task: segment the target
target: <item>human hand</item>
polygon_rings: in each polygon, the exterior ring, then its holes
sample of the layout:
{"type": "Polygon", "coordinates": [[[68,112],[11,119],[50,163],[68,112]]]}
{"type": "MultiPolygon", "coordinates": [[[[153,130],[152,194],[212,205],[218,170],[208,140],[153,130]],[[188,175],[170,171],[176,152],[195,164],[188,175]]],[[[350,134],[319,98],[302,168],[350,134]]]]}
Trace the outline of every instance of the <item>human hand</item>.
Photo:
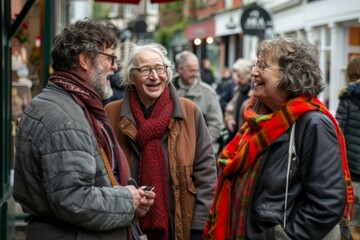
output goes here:
{"type": "Polygon", "coordinates": [[[234,105],[230,103],[229,102],[226,106],[225,111],[228,113],[232,113],[234,108],[234,105]]]}
{"type": "Polygon", "coordinates": [[[140,191],[137,189],[132,185],[126,185],[128,186],[124,186],[131,192],[134,204],[135,212],[136,210],[139,206],[140,206],[142,198],[144,195],[144,191],[140,191]]]}
{"type": "Polygon", "coordinates": [[[144,216],[150,209],[150,207],[154,204],[154,200],[156,195],[153,191],[144,191],[144,188],[147,186],[143,186],[138,189],[138,191],[143,193],[140,203],[139,207],[135,209],[135,215],[138,217],[144,216]]]}
{"type": "Polygon", "coordinates": [[[235,124],[235,120],[231,119],[227,121],[226,122],[226,126],[229,131],[232,132],[234,131],[235,124]]]}

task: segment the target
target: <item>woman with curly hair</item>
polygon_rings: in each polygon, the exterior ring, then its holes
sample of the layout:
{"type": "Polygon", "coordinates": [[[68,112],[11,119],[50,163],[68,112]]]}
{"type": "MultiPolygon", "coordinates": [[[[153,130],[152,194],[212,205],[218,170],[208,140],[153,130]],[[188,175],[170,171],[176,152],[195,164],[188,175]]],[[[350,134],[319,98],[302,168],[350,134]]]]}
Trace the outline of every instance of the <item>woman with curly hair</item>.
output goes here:
{"type": "Polygon", "coordinates": [[[252,73],[254,93],[244,112],[245,122],[234,138],[224,149],[219,157],[218,164],[221,170],[213,203],[204,233],[206,239],[262,239],[340,239],[340,229],[338,224],[343,215],[347,215],[353,199],[350,177],[347,165],[344,139],[337,123],[326,107],[317,97],[324,88],[316,47],[301,39],[282,38],[263,41],[257,49],[257,59],[253,65],[252,73]]]}

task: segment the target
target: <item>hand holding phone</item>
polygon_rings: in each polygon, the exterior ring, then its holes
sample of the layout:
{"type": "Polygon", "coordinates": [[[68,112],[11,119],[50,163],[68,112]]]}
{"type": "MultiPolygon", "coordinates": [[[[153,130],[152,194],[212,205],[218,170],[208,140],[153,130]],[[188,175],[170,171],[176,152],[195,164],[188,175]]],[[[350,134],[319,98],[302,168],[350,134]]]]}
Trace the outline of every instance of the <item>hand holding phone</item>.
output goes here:
{"type": "Polygon", "coordinates": [[[151,186],[146,186],[146,187],[142,189],[145,191],[153,191],[155,187],[151,186]]]}

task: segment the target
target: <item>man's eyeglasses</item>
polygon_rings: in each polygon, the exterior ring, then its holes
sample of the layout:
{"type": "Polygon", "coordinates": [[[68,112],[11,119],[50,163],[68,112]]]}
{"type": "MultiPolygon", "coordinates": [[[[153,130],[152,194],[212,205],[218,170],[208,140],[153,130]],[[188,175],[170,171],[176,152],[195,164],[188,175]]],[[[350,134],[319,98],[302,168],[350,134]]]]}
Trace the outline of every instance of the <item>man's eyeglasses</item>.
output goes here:
{"type": "Polygon", "coordinates": [[[130,69],[133,70],[139,71],[141,76],[149,76],[154,68],[157,74],[162,74],[166,73],[167,67],[169,66],[158,66],[153,68],[149,67],[135,68],[130,69]]]}
{"type": "Polygon", "coordinates": [[[117,58],[117,56],[110,54],[102,52],[96,52],[99,54],[106,56],[110,59],[111,59],[111,65],[113,66],[114,65],[117,58]]]}

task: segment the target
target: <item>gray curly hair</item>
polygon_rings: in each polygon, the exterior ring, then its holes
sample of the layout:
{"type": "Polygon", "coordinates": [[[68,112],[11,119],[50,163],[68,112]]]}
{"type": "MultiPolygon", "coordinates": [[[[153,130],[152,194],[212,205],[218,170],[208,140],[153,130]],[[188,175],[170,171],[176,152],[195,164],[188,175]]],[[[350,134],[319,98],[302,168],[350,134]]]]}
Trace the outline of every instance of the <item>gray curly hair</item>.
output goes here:
{"type": "Polygon", "coordinates": [[[288,37],[282,38],[262,41],[257,49],[256,54],[260,62],[263,61],[271,61],[279,65],[283,74],[282,78],[279,83],[278,88],[287,92],[288,96],[292,97],[304,94],[311,97],[319,95],[324,89],[324,85],[322,77],[322,73],[319,64],[319,54],[318,49],[307,41],[303,39],[288,37]]]}
{"type": "Polygon", "coordinates": [[[126,86],[130,86],[131,84],[131,79],[133,76],[133,71],[131,71],[132,68],[136,68],[135,64],[134,63],[136,59],[136,56],[144,50],[149,50],[159,54],[162,60],[164,65],[167,66],[167,76],[168,78],[166,82],[167,84],[171,81],[172,81],[174,74],[174,64],[169,58],[167,55],[168,53],[166,49],[163,45],[156,43],[152,43],[143,45],[139,45],[131,42],[128,58],[124,58],[122,59],[126,59],[123,63],[122,74],[123,78],[122,85],[126,86]]]}

